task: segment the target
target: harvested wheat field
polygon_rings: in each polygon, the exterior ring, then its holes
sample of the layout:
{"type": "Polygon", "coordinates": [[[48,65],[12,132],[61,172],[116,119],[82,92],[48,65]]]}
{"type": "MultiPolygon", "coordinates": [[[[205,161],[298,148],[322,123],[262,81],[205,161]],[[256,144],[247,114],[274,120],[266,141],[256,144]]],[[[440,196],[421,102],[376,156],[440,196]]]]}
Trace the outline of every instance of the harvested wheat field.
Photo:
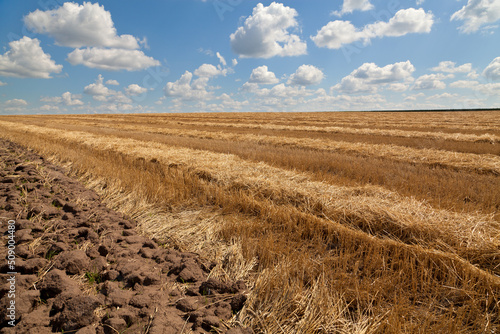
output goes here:
{"type": "MultiPolygon", "coordinates": [[[[137,222],[136,232],[157,241],[164,247],[199,256],[199,263],[211,263],[206,277],[225,283],[244,282],[246,302],[220,325],[211,329],[221,333],[230,328],[257,333],[500,333],[500,111],[469,111],[465,112],[256,113],[6,116],[0,118],[0,137],[31,149],[65,170],[99,195],[106,205],[137,222]]],[[[196,332],[196,316],[191,316],[188,309],[183,333],[196,332]]],[[[180,282],[182,294],[190,291],[189,282],[180,282]]]]}

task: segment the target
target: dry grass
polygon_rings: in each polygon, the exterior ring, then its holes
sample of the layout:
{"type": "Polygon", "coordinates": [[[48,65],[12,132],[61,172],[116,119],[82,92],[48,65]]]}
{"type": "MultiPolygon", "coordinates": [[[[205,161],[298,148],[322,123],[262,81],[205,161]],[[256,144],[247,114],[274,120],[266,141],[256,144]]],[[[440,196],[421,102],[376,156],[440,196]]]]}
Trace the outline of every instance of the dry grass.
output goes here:
{"type": "Polygon", "coordinates": [[[271,124],[240,123],[236,124],[232,123],[218,122],[206,122],[178,122],[178,124],[189,125],[220,127],[258,129],[281,131],[305,131],[329,133],[340,133],[362,135],[378,135],[395,137],[422,138],[440,140],[465,141],[474,142],[485,142],[493,144],[500,142],[500,137],[495,135],[489,134],[476,135],[474,134],[452,133],[417,131],[393,130],[383,129],[361,128],[357,128],[334,126],[327,126],[323,127],[313,126],[295,126],[271,124]]]}
{"type": "Polygon", "coordinates": [[[387,159],[409,163],[418,163],[433,166],[441,166],[461,170],[472,170],[479,173],[491,173],[500,176],[500,157],[487,154],[482,155],[429,149],[417,149],[388,144],[382,145],[357,142],[348,142],[303,138],[295,138],[249,134],[239,134],[190,130],[174,130],[166,128],[152,128],[144,126],[126,125],[107,125],[111,128],[117,128],[121,130],[136,131],[142,131],[148,133],[152,133],[209,139],[223,140],[233,142],[251,142],[261,144],[273,145],[279,147],[292,147],[317,151],[338,152],[387,159]]]}
{"type": "MultiPolygon", "coordinates": [[[[151,140],[130,139],[114,135],[114,131],[69,131],[1,122],[2,136],[29,146],[70,166],[72,170],[103,196],[108,204],[138,219],[142,230],[175,247],[198,252],[208,260],[217,262],[213,275],[225,279],[245,279],[252,289],[247,303],[234,320],[252,326],[258,333],[497,333],[500,327],[500,225],[489,215],[439,210],[425,203],[376,186],[366,185],[344,186],[322,181],[318,175],[274,167],[268,164],[239,158],[233,155],[173,146],[151,140]]],[[[301,115],[280,115],[285,123],[287,116],[300,123],[301,115]]],[[[322,151],[312,147],[303,147],[313,155],[322,151]]],[[[464,168],[463,173],[476,174],[477,169],[464,168]]],[[[205,116],[223,119],[223,114],[205,116]]],[[[409,159],[397,163],[415,163],[409,159]]],[[[273,115],[257,115],[266,119],[273,115]]],[[[269,149],[280,145],[273,142],[269,149]]],[[[176,115],[180,119],[190,116],[176,115]]]]}
{"type": "MultiPolygon", "coordinates": [[[[397,192],[403,195],[426,201],[438,208],[456,211],[472,212],[497,213],[500,200],[500,178],[493,175],[479,174],[420,164],[411,164],[368,156],[358,156],[350,154],[324,151],[312,153],[310,150],[291,147],[279,147],[251,142],[234,142],[225,140],[158,134],[104,127],[99,127],[100,123],[94,122],[96,126],[89,126],[62,124],[55,125],[51,123],[49,127],[64,130],[74,130],[88,132],[99,135],[111,135],[123,138],[131,138],[143,141],[157,142],[173,146],[190,148],[209,151],[234,154],[246,160],[261,161],[274,166],[311,173],[315,179],[333,184],[351,186],[355,185],[374,184],[379,185],[397,192]]],[[[44,123],[37,119],[37,124],[44,123]]],[[[462,147],[452,146],[457,150],[462,147]]]]}

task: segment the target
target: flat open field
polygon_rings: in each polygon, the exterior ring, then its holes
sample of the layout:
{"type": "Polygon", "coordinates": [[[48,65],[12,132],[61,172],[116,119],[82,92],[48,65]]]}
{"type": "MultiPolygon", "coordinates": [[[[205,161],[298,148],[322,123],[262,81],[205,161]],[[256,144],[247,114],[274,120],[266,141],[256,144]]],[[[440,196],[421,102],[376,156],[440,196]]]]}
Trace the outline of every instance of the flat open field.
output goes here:
{"type": "Polygon", "coordinates": [[[0,136],[33,149],[53,162],[68,167],[72,174],[98,193],[109,206],[135,219],[141,232],[183,252],[196,252],[203,258],[216,264],[208,276],[229,282],[244,280],[250,289],[243,310],[233,315],[232,323],[252,328],[256,333],[500,333],[500,111],[350,113],[248,113],[10,116],[0,117],[0,136]]]}

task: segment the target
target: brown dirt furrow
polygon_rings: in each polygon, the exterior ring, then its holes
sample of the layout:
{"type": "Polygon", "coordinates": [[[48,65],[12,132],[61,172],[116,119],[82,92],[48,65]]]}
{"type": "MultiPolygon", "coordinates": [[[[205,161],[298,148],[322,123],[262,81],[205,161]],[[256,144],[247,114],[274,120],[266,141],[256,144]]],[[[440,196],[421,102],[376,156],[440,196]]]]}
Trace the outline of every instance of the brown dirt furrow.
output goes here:
{"type": "Polygon", "coordinates": [[[204,262],[197,254],[166,249],[159,240],[153,240],[136,232],[136,222],[104,206],[95,192],[87,189],[81,184],[65,175],[65,170],[49,163],[43,158],[9,141],[0,140],[0,216],[3,239],[0,253],[2,260],[0,264],[0,309],[5,310],[15,301],[15,327],[9,324],[8,312],[0,321],[0,333],[210,333],[252,333],[251,329],[230,328],[231,318],[244,306],[246,288],[243,282],[221,282],[208,277],[213,264],[204,262]],[[15,269],[8,266],[8,221],[15,221],[15,269]],[[15,300],[11,295],[15,286],[15,300]]]}

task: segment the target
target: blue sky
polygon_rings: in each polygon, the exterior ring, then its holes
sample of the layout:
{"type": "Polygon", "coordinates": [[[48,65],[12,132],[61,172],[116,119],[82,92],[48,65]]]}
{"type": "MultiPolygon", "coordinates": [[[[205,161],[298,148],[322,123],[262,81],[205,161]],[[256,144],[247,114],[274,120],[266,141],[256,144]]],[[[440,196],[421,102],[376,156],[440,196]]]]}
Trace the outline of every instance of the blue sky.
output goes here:
{"type": "Polygon", "coordinates": [[[500,0],[388,0],[316,0],[312,1],[172,0],[69,2],[58,0],[0,1],[0,114],[246,111],[311,111],[467,108],[500,108],[500,0]]]}

